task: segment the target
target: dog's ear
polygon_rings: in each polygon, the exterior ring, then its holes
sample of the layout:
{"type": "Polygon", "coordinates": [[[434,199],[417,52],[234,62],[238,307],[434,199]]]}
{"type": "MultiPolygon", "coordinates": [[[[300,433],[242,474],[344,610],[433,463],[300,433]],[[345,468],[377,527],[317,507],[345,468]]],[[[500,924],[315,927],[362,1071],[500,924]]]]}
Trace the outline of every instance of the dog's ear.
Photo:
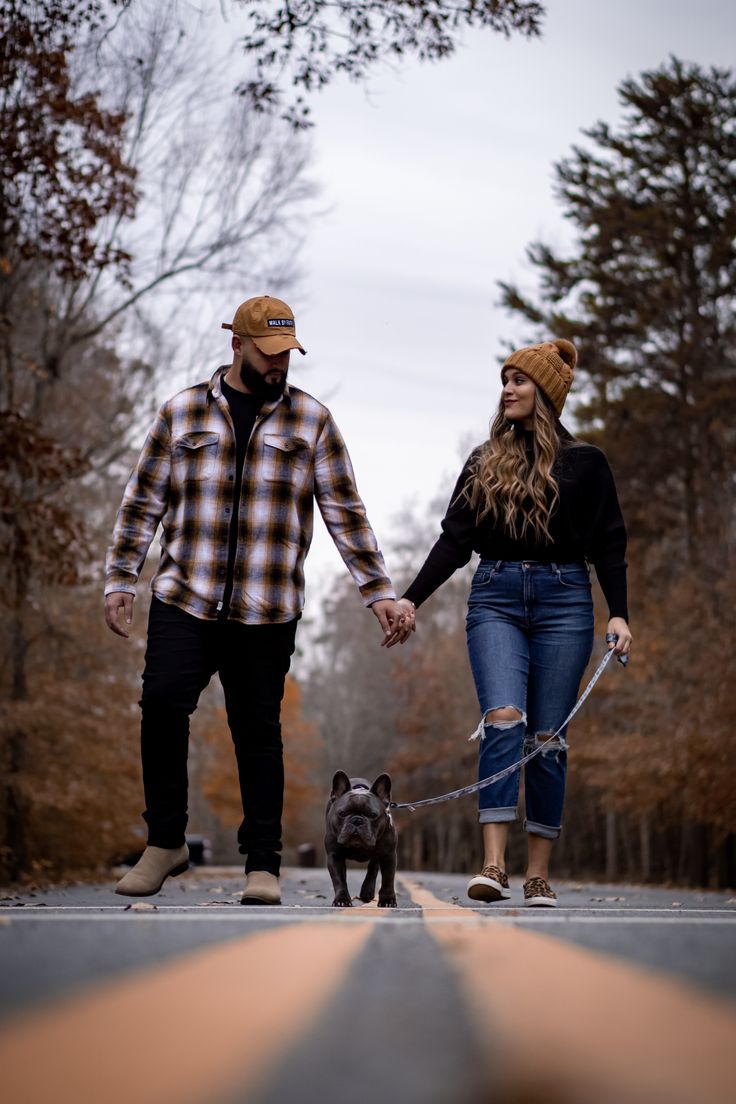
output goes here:
{"type": "Polygon", "coordinates": [[[331,800],[335,800],[351,789],[350,779],[344,771],[339,770],[334,774],[332,783],[331,800]]]}
{"type": "Polygon", "coordinates": [[[386,773],[382,773],[375,780],[371,788],[371,792],[375,794],[378,798],[385,802],[389,802],[391,795],[391,788],[392,784],[390,775],[386,773]]]}

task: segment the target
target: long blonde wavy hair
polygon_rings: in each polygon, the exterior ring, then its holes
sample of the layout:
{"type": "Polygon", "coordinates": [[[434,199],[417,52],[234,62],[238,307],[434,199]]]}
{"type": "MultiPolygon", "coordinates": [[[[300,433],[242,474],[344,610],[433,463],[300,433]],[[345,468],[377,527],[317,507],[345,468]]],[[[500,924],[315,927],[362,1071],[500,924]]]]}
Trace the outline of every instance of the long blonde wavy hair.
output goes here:
{"type": "Polygon", "coordinates": [[[531,534],[539,543],[548,543],[552,539],[549,527],[550,519],[559,500],[559,489],[552,470],[560,448],[560,440],[554,410],[538,386],[535,393],[534,420],[534,453],[530,464],[521,426],[506,419],[502,398],[490,429],[490,438],[477,450],[473,470],[462,492],[475,509],[478,522],[489,515],[501,523],[506,532],[516,539],[522,539],[531,534]]]}

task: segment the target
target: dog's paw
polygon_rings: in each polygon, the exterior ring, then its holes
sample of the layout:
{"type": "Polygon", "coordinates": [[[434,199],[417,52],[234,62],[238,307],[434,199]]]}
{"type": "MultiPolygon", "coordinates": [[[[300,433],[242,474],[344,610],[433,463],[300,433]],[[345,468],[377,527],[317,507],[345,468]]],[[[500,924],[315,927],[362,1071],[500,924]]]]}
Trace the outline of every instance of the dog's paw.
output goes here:
{"type": "Polygon", "coordinates": [[[337,895],[333,901],[333,907],[352,907],[352,901],[349,895],[337,895]]]}
{"type": "Polygon", "coordinates": [[[394,894],[384,896],[379,895],[378,906],[380,908],[397,908],[397,900],[394,894]]]}
{"type": "Polygon", "coordinates": [[[363,903],[367,904],[371,902],[375,896],[375,892],[369,892],[361,890],[359,898],[363,903]]]}

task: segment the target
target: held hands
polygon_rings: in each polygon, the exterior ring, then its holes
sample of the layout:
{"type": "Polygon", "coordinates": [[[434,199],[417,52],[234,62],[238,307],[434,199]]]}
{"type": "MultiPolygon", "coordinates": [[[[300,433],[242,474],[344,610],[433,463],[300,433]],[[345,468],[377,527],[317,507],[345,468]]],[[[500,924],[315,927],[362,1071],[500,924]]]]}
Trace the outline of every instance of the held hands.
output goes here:
{"type": "Polygon", "coordinates": [[[112,632],[124,638],[129,638],[129,632],[124,629],[119,620],[120,611],[123,610],[125,625],[131,625],[133,620],[133,607],[134,595],[127,592],[113,592],[105,596],[104,607],[105,622],[112,632]]]}
{"type": "MultiPolygon", "coordinates": [[[[370,608],[378,619],[384,632],[384,637],[380,645],[391,647],[397,643],[404,643],[412,632],[416,631],[414,605],[408,599],[403,599],[399,602],[392,600],[381,600],[373,603],[370,608]]],[[[112,632],[124,638],[129,638],[129,633],[120,622],[120,614],[122,610],[126,626],[133,623],[133,607],[134,595],[127,592],[113,592],[105,596],[104,610],[105,622],[112,632]]]]}
{"type": "Polygon", "coordinates": [[[416,629],[414,604],[407,599],[398,600],[381,600],[373,603],[370,608],[378,619],[384,632],[384,637],[380,646],[391,647],[398,643],[403,644],[416,629]]]}
{"type": "Polygon", "coordinates": [[[615,641],[608,641],[608,648],[613,650],[616,655],[628,657],[630,651],[632,640],[632,635],[627,622],[622,618],[616,617],[609,620],[607,628],[607,635],[614,635],[619,638],[615,641]]]}

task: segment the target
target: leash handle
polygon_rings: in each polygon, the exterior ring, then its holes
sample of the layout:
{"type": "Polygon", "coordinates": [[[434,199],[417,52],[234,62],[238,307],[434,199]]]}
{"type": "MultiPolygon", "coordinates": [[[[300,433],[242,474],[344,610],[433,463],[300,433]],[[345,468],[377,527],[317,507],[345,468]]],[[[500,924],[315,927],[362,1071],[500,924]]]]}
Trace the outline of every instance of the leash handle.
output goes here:
{"type": "MultiPolygon", "coordinates": [[[[618,634],[612,633],[607,633],[605,637],[606,643],[615,643],[619,640],[618,634]]],[[[626,668],[628,661],[628,655],[624,654],[619,654],[617,658],[620,664],[626,668]]]]}
{"type": "MultiPolygon", "coordinates": [[[[503,779],[517,770],[543,751],[560,733],[575,715],[586,700],[614,654],[613,650],[608,650],[600,662],[589,682],[575,705],[566,718],[553,734],[517,762],[482,780],[446,794],[409,803],[389,802],[389,809],[408,809],[412,811],[419,807],[437,804],[469,795],[503,779]]],[[[483,724],[483,717],[480,724],[469,739],[473,739],[481,735],[483,724]]]]}

